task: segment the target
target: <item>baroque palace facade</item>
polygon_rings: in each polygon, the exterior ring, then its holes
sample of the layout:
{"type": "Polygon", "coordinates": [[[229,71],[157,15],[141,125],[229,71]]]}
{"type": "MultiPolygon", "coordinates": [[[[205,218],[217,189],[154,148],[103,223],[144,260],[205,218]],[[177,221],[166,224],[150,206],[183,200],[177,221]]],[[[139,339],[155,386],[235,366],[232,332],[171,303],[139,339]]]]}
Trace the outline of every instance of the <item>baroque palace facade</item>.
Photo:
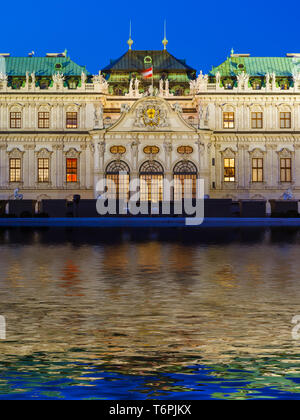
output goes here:
{"type": "Polygon", "coordinates": [[[127,196],[129,179],[138,177],[145,180],[149,187],[149,191],[141,191],[142,199],[162,200],[163,196],[162,179],[175,180],[173,192],[175,199],[181,198],[182,191],[179,187],[185,179],[190,179],[189,195],[195,193],[195,179],[204,178],[205,193],[214,198],[246,199],[251,198],[280,198],[287,189],[291,188],[295,197],[300,199],[300,55],[295,54],[274,58],[251,57],[247,54],[232,54],[220,65],[214,68],[207,74],[199,74],[182,60],[176,58],[166,50],[166,42],[162,51],[133,51],[129,42],[130,49],[118,59],[114,60],[97,75],[93,75],[70,59],[67,54],[48,54],[44,57],[13,57],[8,54],[0,54],[0,199],[12,198],[17,187],[27,199],[62,198],[72,199],[75,193],[84,198],[97,197],[96,187],[98,179],[105,177],[116,182],[118,195],[123,198],[127,196]],[[143,80],[142,71],[153,67],[153,78],[143,80]]]}

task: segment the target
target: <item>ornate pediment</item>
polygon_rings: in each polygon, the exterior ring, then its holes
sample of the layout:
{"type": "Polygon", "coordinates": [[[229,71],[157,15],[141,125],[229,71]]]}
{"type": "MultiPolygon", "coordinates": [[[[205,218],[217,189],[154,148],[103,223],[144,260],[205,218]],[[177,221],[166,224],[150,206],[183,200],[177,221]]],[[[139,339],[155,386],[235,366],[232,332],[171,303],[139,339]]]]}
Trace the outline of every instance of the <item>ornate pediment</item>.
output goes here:
{"type": "Polygon", "coordinates": [[[136,112],[136,118],[134,124],[135,127],[143,128],[147,128],[153,130],[157,128],[168,127],[167,111],[165,108],[164,104],[155,100],[150,100],[142,103],[137,107],[136,112]]]}
{"type": "Polygon", "coordinates": [[[183,118],[178,107],[173,108],[165,99],[156,97],[146,97],[138,100],[130,107],[125,104],[123,106],[124,111],[123,111],[119,120],[106,130],[109,132],[148,132],[182,132],[195,133],[196,129],[188,124],[183,118]]]}

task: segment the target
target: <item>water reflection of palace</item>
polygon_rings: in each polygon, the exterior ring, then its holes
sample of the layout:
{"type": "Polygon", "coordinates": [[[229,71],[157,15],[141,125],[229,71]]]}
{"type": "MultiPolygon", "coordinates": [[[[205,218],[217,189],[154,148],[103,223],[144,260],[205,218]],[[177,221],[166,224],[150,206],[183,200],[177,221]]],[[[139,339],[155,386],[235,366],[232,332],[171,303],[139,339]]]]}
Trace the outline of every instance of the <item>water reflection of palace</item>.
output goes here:
{"type": "Polygon", "coordinates": [[[299,350],[290,340],[290,320],[297,311],[299,302],[298,261],[299,243],[284,247],[269,242],[271,237],[267,234],[268,241],[260,244],[235,243],[204,246],[200,243],[187,246],[183,244],[160,241],[140,242],[126,241],[110,244],[74,246],[70,244],[51,246],[35,242],[24,247],[14,248],[2,245],[0,259],[1,294],[2,298],[1,311],[6,314],[10,339],[1,350],[2,358],[9,354],[24,355],[42,351],[67,353],[74,347],[81,349],[74,357],[80,359],[86,351],[94,363],[112,370],[117,369],[124,372],[149,373],[161,368],[170,369],[195,363],[201,360],[208,363],[229,361],[237,357],[259,357],[277,352],[283,348],[292,353],[299,350]]]}

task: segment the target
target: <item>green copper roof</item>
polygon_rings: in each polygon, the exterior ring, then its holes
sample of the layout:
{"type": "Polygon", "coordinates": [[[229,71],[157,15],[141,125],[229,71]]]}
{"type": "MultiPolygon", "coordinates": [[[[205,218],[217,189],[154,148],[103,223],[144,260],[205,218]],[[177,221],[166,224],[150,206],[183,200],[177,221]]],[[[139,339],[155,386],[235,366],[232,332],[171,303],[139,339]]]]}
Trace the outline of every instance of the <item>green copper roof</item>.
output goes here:
{"type": "Polygon", "coordinates": [[[187,65],[184,60],[178,59],[176,58],[166,50],[128,50],[126,53],[116,60],[114,60],[107,66],[103,70],[104,72],[117,71],[124,71],[129,72],[136,71],[140,71],[148,67],[153,66],[154,71],[164,71],[195,72],[193,68],[187,65]],[[145,65],[144,61],[145,57],[152,57],[152,64],[145,65]]]}
{"type": "Polygon", "coordinates": [[[296,57],[230,57],[220,65],[212,68],[208,75],[215,75],[219,71],[222,76],[233,76],[244,71],[248,74],[252,76],[263,76],[268,73],[272,73],[275,72],[277,76],[292,76],[293,70],[297,67],[299,70],[300,62],[300,58],[296,57]]]}
{"type": "Polygon", "coordinates": [[[51,75],[59,70],[54,66],[57,64],[61,64],[61,68],[60,70],[64,75],[69,76],[79,76],[83,73],[89,74],[86,69],[85,66],[81,66],[77,64],[68,57],[1,57],[1,70],[5,65],[5,73],[9,76],[25,76],[27,71],[30,73],[35,72],[36,76],[53,76],[51,75]],[[4,65],[3,60],[6,60],[4,65]]]}

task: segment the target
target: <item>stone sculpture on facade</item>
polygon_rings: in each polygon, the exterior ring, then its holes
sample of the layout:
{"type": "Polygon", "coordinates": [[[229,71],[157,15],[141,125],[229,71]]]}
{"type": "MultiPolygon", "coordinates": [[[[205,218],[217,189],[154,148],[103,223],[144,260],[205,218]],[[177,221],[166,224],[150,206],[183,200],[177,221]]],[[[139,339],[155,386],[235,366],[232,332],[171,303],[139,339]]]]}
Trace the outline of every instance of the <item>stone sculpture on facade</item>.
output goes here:
{"type": "Polygon", "coordinates": [[[137,78],[133,79],[133,77],[130,81],[129,86],[129,92],[126,94],[124,95],[130,98],[139,98],[143,96],[143,94],[139,92],[139,90],[140,80],[137,78]]]}
{"type": "Polygon", "coordinates": [[[83,72],[81,74],[81,85],[84,86],[86,82],[87,78],[86,74],[83,72]]]}
{"type": "Polygon", "coordinates": [[[182,113],[182,108],[180,104],[179,103],[175,103],[173,106],[174,111],[178,113],[182,113]]]}
{"type": "Polygon", "coordinates": [[[35,74],[33,71],[31,74],[31,80],[32,88],[34,88],[36,83],[36,79],[35,74]]]}
{"type": "Polygon", "coordinates": [[[64,81],[65,79],[63,73],[61,73],[57,72],[52,75],[53,84],[55,88],[60,89],[64,88],[63,87],[64,81]]]}
{"type": "Polygon", "coordinates": [[[200,73],[197,78],[196,83],[197,89],[197,93],[201,91],[205,91],[207,90],[208,80],[208,75],[203,75],[202,71],[200,71],[200,73]]]}
{"type": "Polygon", "coordinates": [[[14,191],[14,200],[23,200],[23,194],[19,194],[19,188],[16,188],[14,191]]]}
{"type": "Polygon", "coordinates": [[[237,75],[238,89],[241,90],[247,90],[248,88],[249,79],[249,75],[243,71],[243,72],[237,75]]]}
{"type": "Polygon", "coordinates": [[[270,88],[270,75],[268,72],[265,77],[266,83],[265,81],[266,85],[266,90],[269,90],[270,88]]]}
{"type": "Polygon", "coordinates": [[[102,93],[108,93],[108,83],[105,79],[100,70],[99,73],[99,74],[93,76],[92,80],[94,85],[96,88],[96,90],[102,93]]]}
{"type": "Polygon", "coordinates": [[[126,103],[122,103],[124,104],[121,104],[121,109],[120,107],[121,113],[121,114],[126,113],[128,113],[130,109],[130,105],[126,103]]]}
{"type": "Polygon", "coordinates": [[[276,74],[274,71],[271,76],[271,80],[272,80],[271,82],[272,90],[275,90],[276,88],[276,74]]]}
{"type": "Polygon", "coordinates": [[[99,104],[95,104],[94,121],[94,128],[97,129],[102,129],[103,127],[103,107],[101,103],[98,105],[99,104]]]}

